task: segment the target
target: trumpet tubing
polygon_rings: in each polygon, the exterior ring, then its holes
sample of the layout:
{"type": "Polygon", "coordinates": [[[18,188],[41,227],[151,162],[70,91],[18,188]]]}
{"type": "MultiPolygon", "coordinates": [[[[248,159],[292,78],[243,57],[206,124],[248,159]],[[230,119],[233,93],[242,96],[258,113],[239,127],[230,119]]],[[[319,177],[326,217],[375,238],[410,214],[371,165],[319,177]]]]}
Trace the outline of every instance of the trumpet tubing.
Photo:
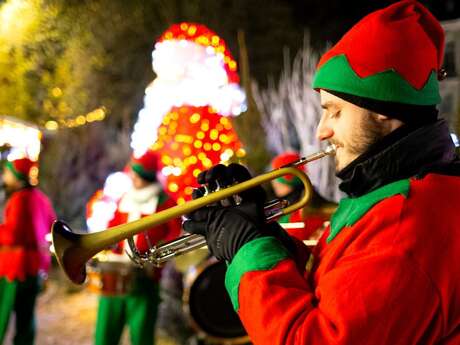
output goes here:
{"type": "MultiPolygon", "coordinates": [[[[301,180],[305,188],[305,192],[302,198],[293,204],[267,216],[272,218],[293,212],[307,204],[312,194],[311,183],[305,173],[296,168],[309,162],[335,153],[335,147],[329,146],[326,150],[316,153],[290,165],[252,178],[248,180],[188,202],[184,204],[175,206],[133,222],[113,227],[106,231],[88,234],[73,232],[71,228],[61,221],[56,221],[52,227],[52,238],[56,257],[59,264],[70,280],[77,284],[82,284],[86,277],[86,262],[97,253],[141,232],[192,212],[207,205],[212,204],[239,194],[244,191],[253,188],[277,178],[289,174],[296,176],[301,180]]],[[[158,247],[153,247],[142,260],[151,261],[156,264],[160,264],[173,257],[205,245],[205,239],[199,235],[188,235],[158,247]]]]}

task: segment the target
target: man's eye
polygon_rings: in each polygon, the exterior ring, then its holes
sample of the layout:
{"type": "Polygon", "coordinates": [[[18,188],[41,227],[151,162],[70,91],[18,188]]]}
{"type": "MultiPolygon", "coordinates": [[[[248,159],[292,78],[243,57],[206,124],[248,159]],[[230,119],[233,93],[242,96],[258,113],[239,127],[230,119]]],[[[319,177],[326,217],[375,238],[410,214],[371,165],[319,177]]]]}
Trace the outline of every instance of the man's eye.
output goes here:
{"type": "Polygon", "coordinates": [[[340,115],[340,111],[337,111],[329,114],[329,118],[334,119],[334,118],[338,118],[340,115]]]}

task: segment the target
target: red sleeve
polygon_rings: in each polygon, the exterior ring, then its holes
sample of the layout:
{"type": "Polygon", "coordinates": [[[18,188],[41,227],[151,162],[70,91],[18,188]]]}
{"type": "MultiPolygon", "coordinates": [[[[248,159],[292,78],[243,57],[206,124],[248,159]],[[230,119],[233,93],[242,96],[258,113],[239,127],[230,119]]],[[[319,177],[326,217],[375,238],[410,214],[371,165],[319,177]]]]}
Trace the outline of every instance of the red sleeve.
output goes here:
{"type": "Polygon", "coordinates": [[[25,241],[28,239],[22,238],[21,230],[30,225],[26,222],[30,220],[30,215],[28,211],[27,201],[19,192],[15,192],[8,201],[5,207],[4,223],[0,225],[0,245],[18,245],[22,243],[21,240],[25,241]]]}
{"type": "Polygon", "coordinates": [[[298,270],[293,260],[283,253],[283,249],[270,238],[262,238],[246,244],[237,254],[229,267],[226,278],[226,285],[233,303],[254,345],[276,344],[291,345],[309,344],[313,345],[348,344],[408,344],[425,343],[427,329],[441,332],[442,324],[438,294],[428,277],[418,269],[416,264],[404,255],[387,252],[357,253],[351,257],[344,257],[339,264],[319,278],[317,285],[314,290],[298,270]],[[265,264],[261,265],[261,257],[265,259],[265,264]]]}

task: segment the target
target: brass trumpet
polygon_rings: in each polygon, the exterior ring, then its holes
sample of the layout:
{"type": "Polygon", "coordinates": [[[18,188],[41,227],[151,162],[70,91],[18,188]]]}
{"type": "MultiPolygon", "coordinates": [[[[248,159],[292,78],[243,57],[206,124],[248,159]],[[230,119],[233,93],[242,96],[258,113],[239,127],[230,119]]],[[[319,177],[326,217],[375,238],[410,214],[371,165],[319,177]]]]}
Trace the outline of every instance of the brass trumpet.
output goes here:
{"type": "MultiPolygon", "coordinates": [[[[52,227],[52,239],[56,257],[59,264],[71,281],[77,284],[82,284],[86,277],[86,262],[97,253],[114,245],[123,240],[128,239],[141,232],[192,212],[198,209],[237,195],[244,191],[285,175],[290,174],[298,177],[303,183],[305,190],[303,197],[295,203],[288,205],[287,201],[277,199],[265,205],[265,212],[267,220],[271,220],[292,212],[305,206],[311,198],[312,192],[311,183],[305,173],[295,168],[328,155],[335,155],[335,146],[331,145],[324,150],[313,154],[275,170],[252,178],[248,180],[209,194],[181,205],[178,205],[133,222],[113,227],[106,231],[88,234],[75,232],[63,222],[57,220],[52,227]]],[[[204,246],[206,242],[204,236],[192,234],[181,237],[171,242],[158,246],[154,246],[146,253],[133,252],[132,258],[136,263],[141,264],[148,262],[159,265],[171,258],[204,246]]]]}

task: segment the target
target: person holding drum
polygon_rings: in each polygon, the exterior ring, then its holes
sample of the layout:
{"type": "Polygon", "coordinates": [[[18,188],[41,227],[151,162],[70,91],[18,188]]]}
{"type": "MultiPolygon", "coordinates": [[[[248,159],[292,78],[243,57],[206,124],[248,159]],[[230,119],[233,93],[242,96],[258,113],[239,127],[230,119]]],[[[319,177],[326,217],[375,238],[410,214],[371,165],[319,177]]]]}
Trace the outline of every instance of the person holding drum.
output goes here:
{"type": "MultiPolygon", "coordinates": [[[[247,190],[240,205],[227,207],[206,207],[192,213],[184,224],[184,230],[206,236],[208,246],[215,256],[228,262],[225,287],[252,341],[255,345],[330,344],[425,344],[460,344],[460,266],[458,262],[460,246],[460,163],[446,121],[438,118],[436,106],[441,101],[438,82],[444,75],[441,69],[444,51],[444,32],[438,21],[425,7],[415,0],[403,0],[368,15],[346,33],[343,38],[322,57],[318,65],[313,86],[320,94],[323,111],[317,130],[317,139],[334,143],[337,175],[342,181],[340,187],[348,196],[341,200],[328,228],[309,257],[307,251],[285,235],[276,223],[266,223],[263,213],[263,196],[258,188],[247,190]],[[312,262],[311,271],[305,272],[305,258],[312,262]]],[[[228,185],[248,178],[249,173],[240,165],[231,165],[219,174],[211,168],[200,180],[215,185],[215,178],[228,185]]]]}
{"type": "Polygon", "coordinates": [[[8,325],[10,317],[14,311],[16,318],[16,332],[14,338],[14,344],[33,344],[35,337],[35,307],[36,299],[43,281],[46,277],[51,262],[49,245],[45,238],[56,218],[52,205],[49,199],[36,185],[38,173],[38,167],[36,163],[27,158],[22,158],[11,161],[7,161],[3,169],[3,180],[6,191],[9,196],[5,207],[4,220],[0,227],[0,344],[2,344],[8,325]]]}
{"type": "MultiPolygon", "coordinates": [[[[129,324],[131,344],[136,345],[152,345],[154,341],[154,330],[159,302],[159,286],[160,270],[152,267],[148,266],[143,269],[134,269],[134,279],[131,290],[121,295],[104,295],[100,296],[96,326],[95,339],[95,345],[111,345],[118,344],[125,324],[129,324]]],[[[158,155],[148,150],[144,155],[137,159],[132,160],[129,173],[132,180],[132,188],[120,200],[113,219],[108,223],[111,227],[133,221],[171,207],[175,204],[162,189],[160,184],[157,180],[158,155]]],[[[136,236],[134,240],[137,250],[141,252],[147,251],[150,245],[154,245],[164,241],[171,241],[179,235],[181,230],[181,219],[175,219],[136,236]]],[[[120,257],[126,255],[125,250],[130,251],[126,241],[118,244],[117,248],[112,251],[120,257]]]]}

